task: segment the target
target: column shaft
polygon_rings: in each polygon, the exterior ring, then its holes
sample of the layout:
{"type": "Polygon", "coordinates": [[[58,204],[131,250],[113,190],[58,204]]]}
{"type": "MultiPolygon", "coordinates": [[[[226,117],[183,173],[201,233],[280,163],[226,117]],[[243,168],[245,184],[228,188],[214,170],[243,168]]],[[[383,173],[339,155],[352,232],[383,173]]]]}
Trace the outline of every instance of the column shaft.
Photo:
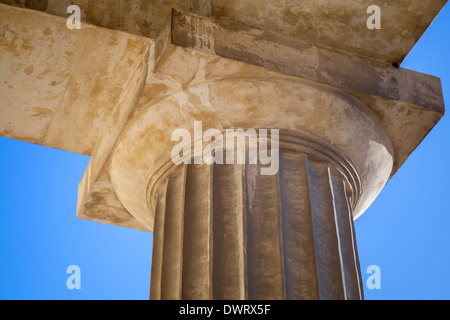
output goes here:
{"type": "Polygon", "coordinates": [[[260,175],[260,165],[186,165],[167,178],[157,203],[152,272],[151,299],[363,299],[354,230],[351,203],[357,193],[357,176],[348,162],[329,149],[318,150],[315,143],[294,141],[290,138],[282,140],[279,159],[280,163],[278,174],[272,175],[260,175]]]}

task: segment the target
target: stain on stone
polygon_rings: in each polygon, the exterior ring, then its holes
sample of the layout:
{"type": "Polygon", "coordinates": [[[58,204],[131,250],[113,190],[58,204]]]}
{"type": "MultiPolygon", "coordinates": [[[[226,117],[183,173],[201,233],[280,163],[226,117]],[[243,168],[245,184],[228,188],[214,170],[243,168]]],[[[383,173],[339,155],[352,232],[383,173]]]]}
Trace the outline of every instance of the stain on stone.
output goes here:
{"type": "Polygon", "coordinates": [[[47,26],[45,30],[43,30],[43,34],[46,35],[50,35],[52,32],[50,28],[48,27],[47,26]]]}
{"type": "Polygon", "coordinates": [[[46,0],[25,0],[24,5],[27,8],[34,9],[32,10],[46,11],[48,6],[48,1],[46,0]]]}
{"type": "Polygon", "coordinates": [[[299,19],[299,17],[293,13],[290,9],[291,8],[286,8],[284,12],[283,13],[283,21],[285,21],[288,23],[293,24],[291,25],[296,25],[299,19]]]}
{"type": "Polygon", "coordinates": [[[29,75],[32,74],[32,73],[34,69],[33,65],[32,65],[28,66],[28,67],[24,69],[25,74],[29,75]]]}
{"type": "Polygon", "coordinates": [[[50,109],[41,107],[35,107],[32,109],[36,112],[33,114],[32,113],[32,117],[36,117],[47,116],[51,114],[53,112],[50,109]]]}
{"type": "Polygon", "coordinates": [[[10,134],[10,131],[6,129],[2,131],[0,131],[0,136],[6,136],[10,134]]]}
{"type": "Polygon", "coordinates": [[[86,216],[94,218],[100,219],[104,222],[115,224],[126,223],[134,218],[126,211],[122,208],[109,204],[107,200],[108,195],[108,191],[94,191],[89,195],[89,199],[85,204],[85,209],[83,213],[86,216]]]}
{"type": "Polygon", "coordinates": [[[24,5],[23,0],[5,0],[0,3],[5,3],[3,4],[19,7],[24,7],[24,5]]]}

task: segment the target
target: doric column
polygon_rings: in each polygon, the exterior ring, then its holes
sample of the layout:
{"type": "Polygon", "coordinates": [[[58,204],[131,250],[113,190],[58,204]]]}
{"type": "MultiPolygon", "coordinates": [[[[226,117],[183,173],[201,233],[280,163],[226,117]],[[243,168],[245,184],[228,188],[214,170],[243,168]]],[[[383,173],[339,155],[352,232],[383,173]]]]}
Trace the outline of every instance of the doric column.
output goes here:
{"type": "MultiPolygon", "coordinates": [[[[66,1],[43,1],[20,1],[0,0],[0,66],[2,78],[2,104],[0,108],[0,135],[92,156],[79,186],[77,217],[154,233],[151,297],[155,299],[362,299],[363,293],[360,279],[353,221],[367,209],[388,181],[444,114],[444,104],[440,79],[397,67],[443,6],[445,1],[384,1],[382,30],[367,29],[367,2],[361,1],[327,1],[326,7],[321,1],[298,7],[293,1],[282,6],[275,0],[268,0],[257,6],[249,1],[145,1],[117,1],[119,6],[111,6],[107,0],[81,1],[81,30],[68,29],[66,1]],[[262,175],[264,161],[205,164],[171,161],[175,141],[170,137],[180,128],[189,138],[182,142],[183,157],[197,159],[212,143],[195,125],[200,122],[202,129],[222,133],[228,130],[278,130],[280,134],[276,171],[269,175],[262,175]],[[323,14],[328,9],[345,15],[323,14]]],[[[229,146],[222,146],[217,151],[230,152],[229,146]]]]}
{"type": "Polygon", "coordinates": [[[353,223],[354,217],[361,213],[380,191],[389,177],[393,161],[391,142],[373,113],[358,100],[344,92],[289,79],[233,78],[201,83],[162,99],[155,107],[144,109],[129,124],[116,145],[109,169],[113,184],[119,198],[133,213],[134,217],[154,232],[150,299],[363,299],[353,223]],[[206,133],[210,129],[222,136],[231,130],[238,130],[248,141],[245,162],[227,160],[239,154],[235,148],[232,157],[226,157],[234,145],[215,137],[213,149],[206,133]],[[254,144],[250,143],[250,133],[262,136],[271,148],[271,158],[277,160],[277,170],[265,176],[262,169],[273,168],[260,158],[255,161],[254,144]],[[213,165],[195,160],[215,149],[213,165]],[[173,140],[173,133],[180,129],[188,136],[185,141],[173,140]],[[183,161],[173,161],[173,152],[179,144],[183,161]],[[271,130],[278,130],[275,141],[271,130]],[[273,145],[278,157],[272,158],[273,145]],[[221,155],[224,164],[215,157],[221,155]]]}
{"type": "Polygon", "coordinates": [[[151,279],[151,299],[362,299],[363,295],[353,225],[352,204],[356,203],[361,188],[358,175],[350,162],[330,146],[304,137],[282,134],[280,138],[279,171],[274,175],[261,175],[259,165],[195,164],[183,165],[166,178],[159,193],[155,221],[153,261],[151,279]]]}

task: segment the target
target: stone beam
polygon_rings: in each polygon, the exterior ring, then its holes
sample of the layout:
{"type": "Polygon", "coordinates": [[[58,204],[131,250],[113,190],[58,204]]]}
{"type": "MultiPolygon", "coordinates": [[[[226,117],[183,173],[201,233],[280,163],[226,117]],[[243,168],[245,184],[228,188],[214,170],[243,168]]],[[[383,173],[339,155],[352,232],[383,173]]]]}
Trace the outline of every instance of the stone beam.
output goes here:
{"type": "Polygon", "coordinates": [[[79,5],[81,9],[83,22],[103,27],[123,31],[153,39],[161,29],[165,18],[172,8],[188,13],[211,16],[225,22],[232,21],[268,31],[282,33],[288,37],[310,43],[371,58],[382,62],[400,64],[448,0],[410,1],[377,1],[355,0],[328,1],[304,0],[297,3],[269,0],[259,1],[257,7],[253,0],[235,0],[205,1],[191,0],[187,1],[171,0],[162,1],[154,0],[118,0],[113,2],[105,0],[0,0],[0,3],[37,10],[62,17],[67,17],[67,7],[72,4],[79,5]],[[382,29],[373,31],[366,29],[367,9],[371,4],[380,6],[382,17],[382,29]]]}
{"type": "Polygon", "coordinates": [[[299,40],[287,37],[283,34],[270,32],[229,21],[225,23],[217,20],[196,15],[186,15],[174,9],[172,17],[172,25],[171,38],[172,44],[259,66],[285,74],[352,91],[365,93],[393,100],[397,100],[422,106],[439,112],[443,112],[443,100],[440,94],[441,88],[439,79],[431,76],[419,74],[403,68],[396,68],[369,58],[319,46],[299,40]]]}
{"type": "Polygon", "coordinates": [[[83,154],[91,155],[100,137],[106,129],[105,124],[110,117],[134,106],[133,100],[138,96],[139,86],[135,86],[134,79],[138,73],[144,80],[147,69],[146,63],[151,43],[150,39],[84,24],[81,30],[69,30],[66,26],[66,19],[31,10],[16,8],[0,4],[0,80],[1,84],[0,119],[0,131],[2,136],[83,154]]]}

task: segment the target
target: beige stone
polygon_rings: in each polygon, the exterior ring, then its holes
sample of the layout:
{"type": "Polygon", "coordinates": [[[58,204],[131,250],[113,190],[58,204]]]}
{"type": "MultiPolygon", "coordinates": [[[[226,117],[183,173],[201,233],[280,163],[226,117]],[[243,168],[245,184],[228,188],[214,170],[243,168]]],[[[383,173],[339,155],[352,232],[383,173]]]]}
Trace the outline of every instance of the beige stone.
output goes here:
{"type": "Polygon", "coordinates": [[[388,181],[445,113],[440,80],[434,77],[392,66],[393,62],[400,63],[442,7],[446,1],[398,1],[382,4],[382,30],[369,30],[366,26],[366,1],[263,1],[257,5],[249,1],[119,1],[115,2],[80,0],[82,27],[79,31],[66,28],[66,8],[72,1],[5,1],[0,4],[0,135],[91,156],[91,160],[79,186],[77,216],[85,219],[154,232],[151,297],[159,299],[363,299],[353,221],[367,209],[388,181]],[[170,156],[175,143],[170,136],[176,128],[183,128],[194,134],[194,121],[202,121],[203,129],[280,129],[280,170],[274,176],[260,176],[256,165],[174,165],[170,156]]]}

